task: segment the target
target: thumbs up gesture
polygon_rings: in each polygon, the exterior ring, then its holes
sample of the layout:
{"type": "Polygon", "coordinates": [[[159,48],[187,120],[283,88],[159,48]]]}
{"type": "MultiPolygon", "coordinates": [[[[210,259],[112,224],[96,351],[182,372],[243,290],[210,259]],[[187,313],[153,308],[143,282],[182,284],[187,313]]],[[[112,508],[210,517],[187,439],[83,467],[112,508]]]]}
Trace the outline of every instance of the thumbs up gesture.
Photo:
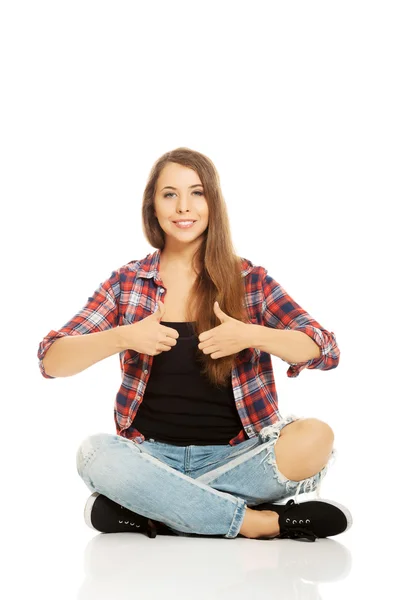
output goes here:
{"type": "Polygon", "coordinates": [[[120,326],[120,336],[121,344],[124,350],[132,349],[140,353],[147,354],[152,356],[157,355],[164,351],[168,351],[177,344],[177,338],[179,338],[179,332],[173,328],[160,324],[166,309],[164,305],[160,300],[158,309],[151,315],[139,321],[132,324],[120,326]]]}
{"type": "Polygon", "coordinates": [[[206,354],[210,354],[212,359],[215,359],[235,354],[246,348],[251,346],[252,331],[250,329],[253,324],[247,324],[230,317],[220,309],[218,302],[214,302],[214,311],[216,315],[221,322],[221,324],[207,331],[201,333],[198,339],[202,342],[198,344],[198,348],[206,354]]]}

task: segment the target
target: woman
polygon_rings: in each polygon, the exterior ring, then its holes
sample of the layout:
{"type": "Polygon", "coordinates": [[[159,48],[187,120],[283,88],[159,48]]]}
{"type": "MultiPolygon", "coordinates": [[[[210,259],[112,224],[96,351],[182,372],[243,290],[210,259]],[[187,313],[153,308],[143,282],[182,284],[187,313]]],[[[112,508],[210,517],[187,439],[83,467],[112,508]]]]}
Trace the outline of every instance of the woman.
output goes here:
{"type": "Polygon", "coordinates": [[[146,531],[150,538],[162,534],[272,539],[278,537],[313,540],[343,533],[353,524],[349,510],[336,502],[318,500],[296,503],[298,492],[318,490],[334,453],[332,428],[316,418],[280,417],[271,359],[271,353],[289,364],[288,377],[296,377],[304,368],[330,370],[338,366],[340,353],[333,332],[329,332],[300,307],[264,268],[234,254],[226,208],[216,167],[207,156],[186,148],[179,148],[162,156],[153,166],[143,196],[142,214],[145,237],[157,250],[114,271],[96,290],[82,309],[59,331],[52,330],[40,343],[38,354],[41,375],[50,378],[74,375],[109,356],[119,353],[123,380],[116,397],[114,412],[117,435],[102,433],[85,438],[77,452],[77,470],[92,493],[85,507],[85,522],[101,532],[146,531]]]}

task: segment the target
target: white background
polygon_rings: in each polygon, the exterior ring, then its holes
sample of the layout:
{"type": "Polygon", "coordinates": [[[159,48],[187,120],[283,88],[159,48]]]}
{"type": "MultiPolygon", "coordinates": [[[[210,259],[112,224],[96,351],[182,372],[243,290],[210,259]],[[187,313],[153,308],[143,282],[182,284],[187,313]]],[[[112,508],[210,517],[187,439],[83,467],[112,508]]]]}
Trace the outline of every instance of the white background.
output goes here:
{"type": "MultiPolygon", "coordinates": [[[[395,506],[398,488],[398,270],[399,128],[399,19],[397,2],[246,1],[158,2],[51,1],[24,2],[14,0],[0,7],[1,101],[2,294],[3,335],[2,354],[2,545],[7,555],[8,597],[79,598],[85,600],[95,597],[84,565],[88,542],[97,534],[83,523],[83,508],[89,492],[75,470],[75,452],[85,436],[98,432],[114,432],[113,402],[120,383],[118,354],[73,377],[47,380],[40,375],[36,354],[40,340],[52,329],[57,330],[73,316],[114,269],[154,251],[143,237],[141,218],[142,195],[152,164],[165,152],[184,145],[208,155],[219,171],[236,253],[265,268],[322,326],[336,334],[341,356],[339,367],[330,371],[305,370],[294,380],[286,376],[287,364],[272,357],[281,411],[323,419],[335,429],[338,458],[322,487],[322,496],[344,503],[353,512],[354,527],[339,539],[351,552],[353,567],[346,579],[319,587],[322,598],[353,597],[356,591],[378,589],[395,580],[394,555],[386,549],[399,527],[395,506]]],[[[156,597],[139,585],[135,564],[127,584],[143,598],[156,597]]],[[[140,536],[140,544],[157,542],[140,536]]]]}

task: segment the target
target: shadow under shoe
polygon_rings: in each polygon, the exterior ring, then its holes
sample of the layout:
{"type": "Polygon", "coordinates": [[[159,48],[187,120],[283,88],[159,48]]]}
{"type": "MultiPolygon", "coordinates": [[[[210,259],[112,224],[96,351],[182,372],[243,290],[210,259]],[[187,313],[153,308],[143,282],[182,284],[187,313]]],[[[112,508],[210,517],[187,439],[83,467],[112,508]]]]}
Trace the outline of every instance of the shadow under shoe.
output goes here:
{"type": "Polygon", "coordinates": [[[254,510],[265,510],[277,512],[279,516],[278,522],[280,529],[280,534],[272,538],[264,538],[267,539],[285,538],[296,539],[306,539],[313,542],[318,538],[324,538],[341,534],[350,528],[353,522],[352,515],[348,509],[339,503],[328,500],[314,500],[301,503],[296,503],[292,498],[285,504],[279,504],[265,503],[250,507],[254,510]]]}
{"type": "Polygon", "coordinates": [[[85,521],[88,526],[103,533],[113,533],[126,532],[145,533],[150,538],[155,538],[157,534],[164,535],[178,535],[165,524],[148,518],[138,514],[124,507],[101,494],[95,491],[89,498],[85,506],[84,515],[85,521]]]}

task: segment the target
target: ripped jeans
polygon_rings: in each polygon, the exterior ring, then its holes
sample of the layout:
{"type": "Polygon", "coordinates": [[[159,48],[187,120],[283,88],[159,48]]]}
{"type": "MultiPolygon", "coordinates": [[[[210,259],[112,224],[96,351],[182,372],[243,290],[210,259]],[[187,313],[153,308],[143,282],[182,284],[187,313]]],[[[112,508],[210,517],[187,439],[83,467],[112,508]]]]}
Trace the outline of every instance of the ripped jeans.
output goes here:
{"type": "Polygon", "coordinates": [[[292,415],[260,430],[257,436],[236,445],[180,446],[158,442],[152,439],[139,443],[114,434],[101,433],[90,436],[83,441],[77,452],[77,468],[79,474],[90,490],[104,495],[121,505],[141,515],[168,525],[177,535],[192,536],[197,535],[234,538],[239,534],[245,514],[245,509],[266,502],[276,503],[302,492],[316,491],[320,498],[320,486],[332,459],[336,454],[335,448],[327,465],[318,473],[310,478],[298,481],[289,480],[278,471],[274,447],[283,427],[299,418],[292,415]]]}

